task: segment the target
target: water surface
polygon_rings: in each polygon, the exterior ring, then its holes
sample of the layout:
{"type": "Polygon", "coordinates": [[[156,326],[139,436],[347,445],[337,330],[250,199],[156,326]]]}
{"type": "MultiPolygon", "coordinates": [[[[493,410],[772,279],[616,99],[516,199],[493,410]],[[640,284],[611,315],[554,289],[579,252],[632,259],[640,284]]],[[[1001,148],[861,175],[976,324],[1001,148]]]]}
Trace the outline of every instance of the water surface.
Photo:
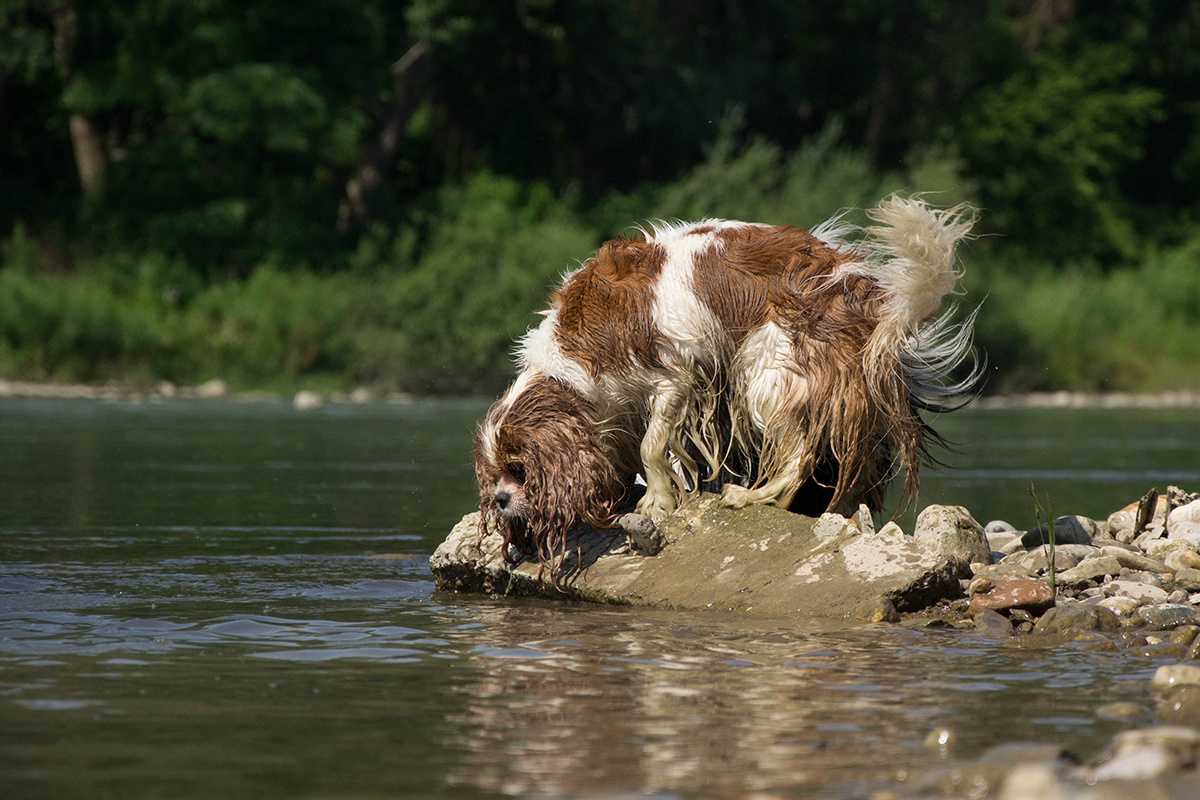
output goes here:
{"type": "MultiPolygon", "coordinates": [[[[927,731],[942,724],[958,731],[963,759],[1000,740],[1065,742],[1087,757],[1119,727],[1095,716],[1096,707],[1115,699],[1145,702],[1144,682],[1158,664],[1072,649],[1034,650],[969,634],[659,611],[469,597],[435,593],[426,558],[473,502],[469,441],[482,401],[430,401],[407,405],[333,406],[302,414],[283,404],[171,403],[153,404],[9,400],[0,405],[0,781],[5,797],[241,797],[588,796],[743,797],[760,790],[784,796],[863,796],[941,758],[921,745],[927,731]]],[[[1101,516],[1157,484],[1200,485],[1194,436],[1200,411],[1004,411],[959,413],[940,427],[963,448],[954,473],[925,477],[921,501],[966,503],[978,516],[1031,524],[1030,479],[1061,509],[1101,516]]]]}

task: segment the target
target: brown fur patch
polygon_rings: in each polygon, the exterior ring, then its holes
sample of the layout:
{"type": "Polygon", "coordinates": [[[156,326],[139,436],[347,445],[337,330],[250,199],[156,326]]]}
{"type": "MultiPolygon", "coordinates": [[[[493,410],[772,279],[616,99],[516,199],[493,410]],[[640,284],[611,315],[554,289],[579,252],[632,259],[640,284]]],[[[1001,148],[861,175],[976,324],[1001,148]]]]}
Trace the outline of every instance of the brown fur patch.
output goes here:
{"type": "Polygon", "coordinates": [[[606,243],[553,297],[552,303],[557,312],[556,336],[562,353],[583,366],[593,378],[606,374],[622,374],[636,363],[649,368],[661,367],[659,356],[661,341],[652,318],[652,288],[662,269],[665,257],[662,249],[651,244],[622,238],[606,243]]]}

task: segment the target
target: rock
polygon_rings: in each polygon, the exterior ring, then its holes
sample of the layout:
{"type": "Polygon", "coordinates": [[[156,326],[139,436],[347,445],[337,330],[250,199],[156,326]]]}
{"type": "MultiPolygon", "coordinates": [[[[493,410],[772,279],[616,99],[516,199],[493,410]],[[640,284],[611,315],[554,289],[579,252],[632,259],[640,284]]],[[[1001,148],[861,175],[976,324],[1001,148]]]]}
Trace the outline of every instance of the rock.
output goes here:
{"type": "Polygon", "coordinates": [[[664,536],[660,533],[652,520],[648,517],[634,513],[629,513],[624,515],[618,520],[618,524],[628,535],[630,543],[634,550],[639,553],[650,556],[657,555],[667,544],[664,536]]]}
{"type": "Polygon", "coordinates": [[[973,584],[967,613],[974,616],[984,610],[1001,611],[1017,608],[1024,609],[1038,615],[1055,605],[1054,593],[1047,582],[1033,578],[1017,577],[1010,577],[996,580],[987,579],[973,584]]]}
{"type": "Polygon", "coordinates": [[[1132,506],[1122,509],[1109,515],[1103,527],[1103,532],[1117,541],[1127,543],[1137,537],[1133,530],[1136,513],[1136,503],[1132,506]]]}
{"type": "Polygon", "coordinates": [[[1143,605],[1137,612],[1137,617],[1144,621],[1148,630],[1170,630],[1182,625],[1190,625],[1200,622],[1200,612],[1190,605],[1178,605],[1167,603],[1143,605]]]}
{"type": "Polygon", "coordinates": [[[973,574],[977,577],[987,577],[995,580],[1008,577],[1032,577],[1033,571],[1017,563],[1009,561],[1000,563],[982,566],[973,569],[973,574]]]}
{"type": "Polygon", "coordinates": [[[813,534],[820,539],[827,539],[858,534],[859,530],[852,522],[841,515],[827,512],[821,515],[813,525],[813,534]]]}
{"type": "Polygon", "coordinates": [[[1057,574],[1056,580],[1066,585],[1077,586],[1109,576],[1118,575],[1121,570],[1121,565],[1116,558],[1109,556],[1102,556],[1084,560],[1074,567],[1065,570],[1057,574]]]}
{"type": "Polygon", "coordinates": [[[360,405],[375,403],[378,399],[378,394],[370,388],[361,386],[351,391],[348,398],[350,403],[360,405]]]}
{"type": "MultiPolygon", "coordinates": [[[[1019,552],[1005,557],[1002,563],[1015,563],[1032,574],[1044,574],[1047,570],[1047,566],[1049,559],[1049,545],[1035,548],[1026,552],[1019,552]]],[[[1096,548],[1085,548],[1081,554],[1077,548],[1081,546],[1056,546],[1054,550],[1054,563],[1056,572],[1060,572],[1077,566],[1084,556],[1099,553],[1096,548]]]]}
{"type": "Polygon", "coordinates": [[[1160,697],[1155,709],[1155,718],[1160,724],[1167,725],[1187,726],[1191,728],[1200,728],[1200,686],[1190,684],[1178,686],[1164,692],[1160,697]]]}
{"type": "Polygon", "coordinates": [[[873,518],[870,509],[864,504],[860,504],[858,511],[852,516],[851,521],[858,529],[860,533],[867,534],[873,534],[876,532],[873,518]]]}
{"type": "Polygon", "coordinates": [[[1168,597],[1168,593],[1162,589],[1145,583],[1122,580],[1114,580],[1105,585],[1106,592],[1123,595],[1132,598],[1142,604],[1159,603],[1165,603],[1168,597]]]}
{"type": "MultiPolygon", "coordinates": [[[[1075,544],[1090,545],[1093,537],[1099,535],[1100,529],[1096,522],[1086,517],[1080,516],[1062,516],[1054,520],[1054,539],[1056,545],[1075,544]]],[[[1049,527],[1044,523],[1039,526],[1026,532],[1022,537],[1022,543],[1027,548],[1032,548],[1049,543],[1048,535],[1049,527]]]]}
{"type": "Polygon", "coordinates": [[[1130,597],[1120,595],[1100,599],[1096,604],[1111,611],[1121,618],[1129,618],[1140,606],[1139,602],[1130,597]]]}
{"type": "Polygon", "coordinates": [[[1200,554],[1185,548],[1174,548],[1164,557],[1164,562],[1168,569],[1177,573],[1182,570],[1187,569],[1191,569],[1200,570],[1200,554]]]}
{"type": "Polygon", "coordinates": [[[868,599],[859,604],[852,613],[852,617],[857,620],[870,623],[884,622],[893,623],[899,622],[901,618],[894,605],[889,599],[883,596],[877,596],[868,599]]]}
{"type": "Polygon", "coordinates": [[[311,390],[300,390],[295,396],[293,400],[293,406],[298,410],[313,410],[322,407],[324,403],[323,399],[319,393],[311,390]]]}
{"type": "Polygon", "coordinates": [[[217,399],[227,397],[229,393],[228,385],[222,379],[213,379],[196,387],[194,391],[194,395],[199,398],[206,399],[217,399]]]}
{"type": "Polygon", "coordinates": [[[1193,592],[1200,591],[1200,569],[1190,568],[1191,567],[1178,570],[1175,574],[1175,584],[1182,589],[1188,592],[1193,592]]]}
{"type": "Polygon", "coordinates": [[[1000,638],[1011,637],[1014,633],[1013,623],[1007,618],[993,610],[985,608],[973,614],[972,619],[977,632],[990,636],[1000,638]]]}
{"type": "Polygon", "coordinates": [[[1188,543],[1192,549],[1200,548],[1200,523],[1194,522],[1181,522],[1171,528],[1169,532],[1168,541],[1183,541],[1188,543]]]}
{"type": "Polygon", "coordinates": [[[1186,624],[1177,627],[1171,632],[1170,641],[1190,646],[1200,634],[1200,628],[1192,624],[1186,624]]]}
{"type": "Polygon", "coordinates": [[[772,507],[722,508],[718,496],[705,494],[688,502],[656,528],[668,545],[659,557],[649,558],[627,551],[624,536],[586,531],[570,541],[555,584],[550,571],[529,560],[511,568],[502,561],[498,536],[479,539],[477,511],[464,517],[431,557],[430,564],[438,589],[688,609],[738,610],[766,614],[846,619],[863,603],[883,594],[900,612],[919,610],[935,602],[962,596],[960,579],[970,574],[966,560],[927,553],[896,527],[862,535],[847,519],[830,514],[816,520],[772,507]]]}
{"type": "Polygon", "coordinates": [[[1193,500],[1193,501],[1173,509],[1168,516],[1167,527],[1168,531],[1172,530],[1178,525],[1186,523],[1200,523],[1200,500],[1193,500]]]}
{"type": "Polygon", "coordinates": [[[1148,748],[1154,748],[1162,751],[1170,756],[1173,768],[1192,767],[1196,765],[1198,752],[1200,754],[1200,731],[1180,726],[1157,726],[1141,729],[1121,732],[1114,737],[1110,752],[1110,761],[1126,754],[1148,748]]]}
{"type": "Polygon", "coordinates": [[[913,533],[917,545],[935,554],[956,556],[968,562],[992,563],[991,550],[982,527],[965,508],[958,506],[930,505],[918,515],[913,533]]]}
{"type": "Polygon", "coordinates": [[[1164,562],[1115,546],[1101,548],[1102,554],[1115,558],[1121,566],[1133,570],[1149,571],[1156,573],[1161,573],[1170,571],[1164,562]]]}
{"type": "Polygon", "coordinates": [[[1150,688],[1155,691],[1161,691],[1183,685],[1200,685],[1200,666],[1196,666],[1184,664],[1174,664],[1159,667],[1150,680],[1150,688]]]}
{"type": "Polygon", "coordinates": [[[1077,631],[1099,630],[1106,632],[1114,632],[1121,626],[1117,615],[1100,605],[1087,605],[1076,603],[1063,603],[1052,608],[1037,621],[1033,633],[1040,634],[1067,633],[1077,631]]]}
{"type": "Polygon", "coordinates": [[[987,523],[984,527],[985,534],[998,533],[1010,533],[1015,535],[1019,535],[1020,531],[1006,521],[1000,520],[994,520],[987,523]]]}
{"type": "Polygon", "coordinates": [[[1113,703],[1107,704],[1096,709],[1096,715],[1101,718],[1135,724],[1143,724],[1153,719],[1153,715],[1147,708],[1134,703],[1117,701],[1113,703]]]}

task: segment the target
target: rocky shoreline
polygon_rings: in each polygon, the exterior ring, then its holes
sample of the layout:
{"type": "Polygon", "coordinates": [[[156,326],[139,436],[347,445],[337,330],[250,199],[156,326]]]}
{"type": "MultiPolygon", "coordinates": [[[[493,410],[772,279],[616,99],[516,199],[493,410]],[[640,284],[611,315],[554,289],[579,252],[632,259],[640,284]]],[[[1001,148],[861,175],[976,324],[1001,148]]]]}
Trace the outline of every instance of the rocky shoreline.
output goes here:
{"type": "MultiPolygon", "coordinates": [[[[891,521],[877,531],[865,508],[851,519],[827,513],[817,521],[773,509],[722,510],[712,497],[689,502],[657,529],[632,513],[621,521],[628,536],[582,536],[580,550],[568,556],[567,580],[557,585],[534,564],[503,565],[495,537],[479,541],[475,514],[464,518],[430,560],[439,589],[772,614],[818,612],[854,620],[993,637],[1017,647],[1072,647],[1082,654],[1105,653],[1163,662],[1147,689],[1147,704],[1123,703],[1096,713],[1142,726],[1117,735],[1099,761],[1084,765],[1057,746],[1004,745],[968,764],[908,777],[902,791],[879,794],[879,800],[907,797],[1100,798],[1200,798],[1200,495],[1172,487],[1162,494],[1154,490],[1102,520],[1066,515],[1033,529],[1022,531],[999,519],[982,526],[962,507],[931,506],[922,512],[911,535],[891,521]]],[[[942,747],[954,740],[954,731],[941,731],[930,746],[942,747]]]]}
{"type": "MultiPolygon", "coordinates": [[[[233,392],[222,379],[217,378],[190,387],[165,380],[149,384],[117,381],[100,384],[78,384],[0,379],[0,398],[126,400],[161,399],[224,399],[248,402],[279,402],[289,399],[286,393],[266,391],[233,392]]],[[[1108,392],[1102,393],[1059,391],[987,396],[977,399],[969,408],[986,409],[1021,408],[1132,409],[1200,408],[1200,391],[1181,390],[1153,393],[1108,392]]],[[[415,396],[409,392],[386,391],[368,387],[359,387],[348,392],[321,393],[310,390],[301,390],[292,396],[293,402],[302,396],[309,398],[298,403],[312,402],[313,398],[334,403],[411,402],[415,396]]]]}

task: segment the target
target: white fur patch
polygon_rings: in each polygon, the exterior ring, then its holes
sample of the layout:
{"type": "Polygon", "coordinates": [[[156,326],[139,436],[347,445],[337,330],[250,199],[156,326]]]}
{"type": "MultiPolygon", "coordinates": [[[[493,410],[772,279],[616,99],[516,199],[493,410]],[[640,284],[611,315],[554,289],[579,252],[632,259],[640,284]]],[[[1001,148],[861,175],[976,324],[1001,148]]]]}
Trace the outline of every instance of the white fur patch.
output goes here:
{"type": "Polygon", "coordinates": [[[695,232],[698,227],[731,227],[742,223],[725,223],[718,221],[666,228],[655,228],[655,243],[665,251],[666,256],[660,277],[655,287],[652,317],[661,335],[673,344],[673,352],[662,353],[665,363],[674,370],[690,372],[695,364],[712,364],[715,349],[723,338],[723,332],[717,319],[695,294],[693,280],[696,255],[712,247],[716,238],[713,231],[695,232]]]}

